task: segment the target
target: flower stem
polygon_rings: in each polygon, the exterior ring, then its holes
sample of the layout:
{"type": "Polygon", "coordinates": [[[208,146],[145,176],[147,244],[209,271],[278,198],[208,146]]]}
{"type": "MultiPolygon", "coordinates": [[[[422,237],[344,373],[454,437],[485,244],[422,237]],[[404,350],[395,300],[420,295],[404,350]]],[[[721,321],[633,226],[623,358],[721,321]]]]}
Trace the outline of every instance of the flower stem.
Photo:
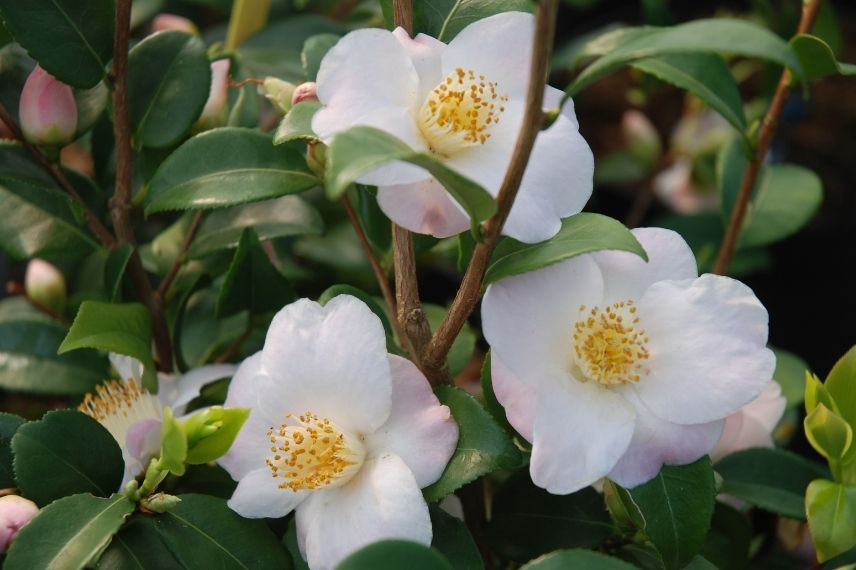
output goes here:
{"type": "MultiPolygon", "coordinates": [[[[785,102],[789,93],[793,77],[789,69],[785,68],[782,74],[769,108],[763,120],[754,153],[745,170],[741,185],[721,247],[714,266],[714,273],[722,275],[727,273],[736,249],[751,196],[762,168],[763,162],[776,131],[785,102]]],[[[797,34],[810,33],[821,5],[821,0],[808,0],[803,3],[803,10],[797,34]]]]}

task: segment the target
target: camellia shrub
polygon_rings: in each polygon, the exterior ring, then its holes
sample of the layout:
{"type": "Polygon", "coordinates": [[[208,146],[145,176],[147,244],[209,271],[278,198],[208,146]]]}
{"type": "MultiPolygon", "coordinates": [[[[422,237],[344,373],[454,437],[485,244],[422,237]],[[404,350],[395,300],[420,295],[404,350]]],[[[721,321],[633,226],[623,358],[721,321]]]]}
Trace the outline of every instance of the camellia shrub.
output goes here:
{"type": "Polygon", "coordinates": [[[771,263],[768,247],[796,233],[812,219],[823,198],[821,178],[776,146],[778,128],[822,80],[856,71],[837,59],[843,45],[834,8],[815,0],[752,3],[753,11],[677,17],[665,2],[642,1],[645,25],[610,24],[581,33],[571,20],[598,9],[599,1],[517,0],[294,0],[0,0],[0,274],[7,287],[0,309],[0,472],[0,553],[8,570],[100,568],[393,569],[632,569],[854,568],[856,555],[856,348],[844,355],[822,381],[801,358],[767,343],[776,320],[742,278],[771,263]],[[653,120],[657,94],[667,93],[671,135],[653,120]],[[608,128],[581,104],[586,95],[613,111],[608,128]],[[624,222],[614,202],[630,202],[624,222]]]}

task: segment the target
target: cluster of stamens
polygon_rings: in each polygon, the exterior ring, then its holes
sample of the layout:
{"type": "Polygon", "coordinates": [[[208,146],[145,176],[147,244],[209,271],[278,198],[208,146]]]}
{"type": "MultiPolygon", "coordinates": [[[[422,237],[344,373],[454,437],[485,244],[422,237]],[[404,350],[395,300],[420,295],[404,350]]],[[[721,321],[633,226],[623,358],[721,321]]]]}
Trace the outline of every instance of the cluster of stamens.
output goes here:
{"type": "Polygon", "coordinates": [[[312,490],[339,482],[343,482],[361,465],[364,454],[361,444],[353,438],[348,437],[327,418],[321,418],[308,411],[296,417],[291,414],[286,415],[287,422],[277,427],[271,427],[267,433],[270,443],[270,456],[266,461],[273,477],[283,479],[278,486],[283,489],[287,488],[293,491],[304,490],[312,490]]]}
{"type": "Polygon", "coordinates": [[[140,420],[150,418],[160,419],[161,415],[161,406],[156,397],[147,392],[133,377],[126,380],[111,380],[95,387],[95,394],[87,393],[82,403],[78,406],[78,410],[98,421],[112,434],[120,446],[124,445],[127,432],[131,425],[140,420]]]}
{"type": "Polygon", "coordinates": [[[431,92],[420,111],[420,127],[432,150],[436,153],[447,156],[458,150],[466,147],[485,143],[491,136],[489,128],[499,122],[501,113],[505,111],[504,104],[509,98],[498,93],[496,83],[488,81],[484,75],[478,75],[475,71],[458,68],[450,74],[431,92]]]}
{"type": "Polygon", "coordinates": [[[606,386],[639,382],[642,376],[648,374],[649,370],[644,364],[650,356],[647,346],[649,338],[645,331],[637,328],[639,321],[635,304],[630,300],[615,303],[603,309],[595,306],[586,313],[586,306],[581,306],[579,310],[584,316],[574,324],[573,345],[577,365],[584,378],[596,381],[606,386]]]}

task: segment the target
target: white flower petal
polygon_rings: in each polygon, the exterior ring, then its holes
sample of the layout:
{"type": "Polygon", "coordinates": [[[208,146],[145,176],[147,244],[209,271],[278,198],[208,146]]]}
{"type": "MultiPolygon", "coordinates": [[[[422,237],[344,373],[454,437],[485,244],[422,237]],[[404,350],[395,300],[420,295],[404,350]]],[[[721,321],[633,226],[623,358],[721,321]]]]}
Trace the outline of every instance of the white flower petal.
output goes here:
{"type": "MultiPolygon", "coordinates": [[[[545,88],[543,107],[547,110],[556,108],[564,95],[564,91],[548,85],[545,88]]],[[[563,106],[561,110],[561,115],[569,119],[576,129],[579,129],[579,124],[575,114],[575,106],[572,98],[568,98],[563,106]]]]}
{"type": "MultiPolygon", "coordinates": [[[[366,114],[360,119],[359,124],[363,126],[373,127],[382,130],[399,139],[415,151],[425,151],[427,147],[424,139],[417,127],[409,110],[402,107],[385,107],[366,114]]],[[[369,185],[386,185],[415,183],[429,179],[431,175],[426,170],[402,161],[396,161],[381,166],[365,173],[358,178],[358,182],[369,185]]]]}
{"type": "Polygon", "coordinates": [[[305,552],[309,566],[315,570],[331,570],[345,557],[364,546],[383,539],[405,539],[429,545],[433,536],[427,506],[413,475],[401,458],[391,453],[382,455],[365,463],[359,473],[344,486],[316,493],[297,508],[296,521],[299,534],[303,532],[305,552]]]}
{"type": "Polygon", "coordinates": [[[710,454],[712,459],[716,461],[727,455],[739,451],[752,448],[771,448],[774,444],[772,433],[783,414],[786,406],[786,401],[781,395],[781,388],[776,381],[772,380],[766,385],[760,396],[728,417],[725,422],[725,428],[720,439],[710,454]]]}
{"type": "Polygon", "coordinates": [[[230,377],[234,375],[238,367],[232,364],[220,364],[203,366],[189,371],[185,374],[177,378],[161,379],[158,396],[163,406],[171,406],[176,416],[183,415],[187,404],[199,395],[202,388],[208,384],[217,380],[230,377]]]}
{"type": "Polygon", "coordinates": [[[119,375],[121,380],[134,379],[137,383],[141,383],[143,372],[143,364],[138,360],[129,356],[111,352],[108,356],[111,364],[119,375]]]}
{"type": "Polygon", "coordinates": [[[747,286],[731,278],[706,274],[695,280],[663,281],[652,285],[638,303],[640,321],[650,338],[647,346],[651,357],[645,364],[652,371],[633,386],[641,399],[657,416],[672,422],[684,424],[704,423],[723,419],[757,396],[771,377],[775,366],[775,356],[766,346],[768,327],[767,311],[747,286]]]}
{"type": "Polygon", "coordinates": [[[523,383],[540,384],[542,376],[570,370],[572,354],[572,331],[579,314],[580,305],[595,305],[600,302],[603,284],[599,270],[589,256],[578,256],[539,270],[503,279],[489,286],[482,302],[482,314],[484,334],[494,353],[523,383]]]}
{"type": "Polygon", "coordinates": [[[310,493],[303,491],[296,492],[286,488],[277,487],[281,479],[273,477],[269,468],[265,467],[249,472],[241,478],[236,489],[227,504],[234,511],[245,518],[279,518],[285,516],[308,497],[310,493]]]}
{"type": "Polygon", "coordinates": [[[414,184],[378,187],[377,203],[384,213],[395,223],[413,232],[432,235],[439,238],[449,237],[465,231],[470,227],[469,217],[440,184],[434,178],[414,184]]]}
{"type": "Polygon", "coordinates": [[[362,301],[347,295],[340,295],[328,302],[326,307],[303,298],[283,308],[274,318],[270,326],[262,353],[262,367],[267,374],[259,377],[260,407],[267,418],[284,417],[288,413],[300,414],[308,410],[322,418],[328,418],[343,429],[359,434],[371,434],[386,421],[390,413],[392,388],[383,327],[379,319],[362,301]]]}
{"type": "Polygon", "coordinates": [[[411,60],[419,76],[420,85],[417,100],[424,101],[432,89],[439,84],[443,77],[441,69],[441,56],[446,47],[444,43],[430,36],[420,33],[412,39],[403,28],[397,27],[392,33],[404,49],[404,51],[411,60]]]}
{"type": "Polygon", "coordinates": [[[658,281],[692,279],[698,277],[696,261],[692,251],[680,235],[671,230],[659,228],[638,228],[633,230],[634,235],[646,251],[650,260],[647,263],[637,255],[622,251],[602,251],[594,253],[593,256],[604,276],[604,302],[608,304],[629,299],[638,300],[650,285],[658,281]]]}
{"type": "Polygon", "coordinates": [[[760,395],[754,400],[747,404],[742,408],[742,412],[747,416],[753,419],[765,429],[769,433],[775,429],[782,417],[786,408],[787,401],[782,394],[781,385],[775,380],[771,379],[764,387],[760,395]]]}
{"type": "Polygon", "coordinates": [[[495,395],[498,401],[503,407],[509,422],[515,430],[529,442],[533,441],[533,435],[537,402],[536,391],[532,386],[521,381],[502,362],[496,354],[491,354],[491,380],[495,395]]]}
{"type": "Polygon", "coordinates": [[[551,379],[556,384],[542,383],[538,388],[537,403],[530,471],[533,482],[553,494],[569,494],[592,484],[609,473],[627,449],[633,436],[635,417],[634,407],[619,394],[594,382],[582,383],[568,376],[551,379]]]}
{"type": "Polygon", "coordinates": [[[400,457],[412,472],[419,487],[424,488],[439,479],[455,450],[458,439],[458,427],[451,415],[449,408],[439,402],[426,378],[413,363],[406,359],[393,355],[389,355],[392,383],[392,410],[387,422],[374,433],[366,437],[366,445],[369,456],[390,452],[400,457]]]}

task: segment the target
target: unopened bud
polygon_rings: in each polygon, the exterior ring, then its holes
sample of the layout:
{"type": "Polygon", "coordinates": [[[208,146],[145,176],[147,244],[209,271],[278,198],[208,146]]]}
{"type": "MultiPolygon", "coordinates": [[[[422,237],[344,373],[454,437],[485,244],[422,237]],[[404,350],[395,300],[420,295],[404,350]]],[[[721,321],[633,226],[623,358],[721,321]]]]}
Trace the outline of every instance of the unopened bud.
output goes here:
{"type": "Polygon", "coordinates": [[[22,131],[26,139],[33,144],[62,146],[74,140],[77,124],[77,108],[72,88],[59,81],[37,65],[26,80],[20,98],[19,113],[22,131]]]}
{"type": "Polygon", "coordinates": [[[642,163],[648,166],[653,166],[661,155],[662,147],[659,135],[650,120],[642,113],[636,110],[629,110],[622,116],[621,127],[628,153],[642,163]]]}
{"type": "Polygon", "coordinates": [[[306,82],[298,86],[297,86],[292,95],[292,106],[304,101],[318,101],[317,90],[317,84],[314,82],[306,82]]]}
{"type": "Polygon", "coordinates": [[[319,178],[324,179],[326,167],[326,153],[327,147],[324,143],[318,142],[311,142],[307,144],[306,162],[308,166],[319,178]]]}
{"type": "Polygon", "coordinates": [[[294,84],[274,77],[266,77],[263,83],[262,89],[265,96],[275,108],[277,110],[284,115],[288,113],[292,106],[292,98],[296,88],[294,84]]]}
{"type": "Polygon", "coordinates": [[[152,33],[167,30],[175,30],[195,35],[200,35],[200,32],[194,23],[188,19],[174,14],[162,13],[155,17],[152,22],[152,33]]]}
{"type": "Polygon", "coordinates": [[[176,507],[181,501],[179,497],[161,492],[160,492],[144,498],[140,500],[140,504],[141,508],[154,513],[162,514],[176,507]]]}
{"type": "Polygon", "coordinates": [[[228,98],[228,83],[230,64],[230,59],[220,59],[211,63],[211,86],[208,100],[205,105],[199,118],[199,122],[207,126],[218,126],[225,122],[225,114],[228,98]]]}
{"type": "Polygon", "coordinates": [[[0,498],[0,553],[5,552],[8,548],[10,543],[17,535],[19,530],[25,525],[39,512],[39,508],[31,501],[17,495],[7,495],[0,498]]]}
{"type": "Polygon", "coordinates": [[[66,283],[63,275],[55,266],[41,259],[33,259],[28,264],[25,275],[25,289],[27,296],[30,300],[54,314],[59,315],[63,313],[67,298],[66,283]]]}

